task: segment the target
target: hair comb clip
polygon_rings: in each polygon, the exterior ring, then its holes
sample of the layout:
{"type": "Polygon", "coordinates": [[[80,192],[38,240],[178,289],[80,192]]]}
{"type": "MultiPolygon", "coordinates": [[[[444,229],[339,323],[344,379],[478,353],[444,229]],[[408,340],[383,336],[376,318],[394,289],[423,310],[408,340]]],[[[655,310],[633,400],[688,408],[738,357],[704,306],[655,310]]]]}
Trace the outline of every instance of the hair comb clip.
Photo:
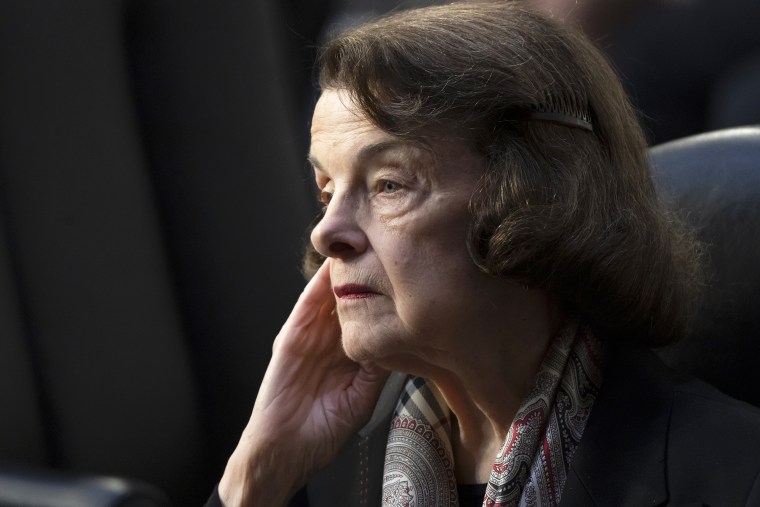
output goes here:
{"type": "Polygon", "coordinates": [[[527,118],[533,120],[548,121],[574,128],[580,128],[593,133],[593,127],[585,100],[582,102],[574,97],[556,96],[547,94],[542,104],[537,106],[528,112],[527,118]]]}

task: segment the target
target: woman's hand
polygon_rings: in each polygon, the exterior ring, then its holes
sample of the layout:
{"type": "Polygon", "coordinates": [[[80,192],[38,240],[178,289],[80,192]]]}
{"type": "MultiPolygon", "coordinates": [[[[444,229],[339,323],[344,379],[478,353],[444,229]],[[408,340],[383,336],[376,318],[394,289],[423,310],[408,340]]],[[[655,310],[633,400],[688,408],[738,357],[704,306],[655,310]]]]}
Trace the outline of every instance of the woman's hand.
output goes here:
{"type": "Polygon", "coordinates": [[[249,423],[229,461],[219,487],[220,496],[225,506],[282,506],[313,474],[331,461],[349,437],[368,421],[388,373],[372,364],[357,364],[346,357],[341,346],[340,328],[335,310],[335,301],[330,284],[328,259],[307,285],[274,343],[273,354],[258,394],[249,423]]]}

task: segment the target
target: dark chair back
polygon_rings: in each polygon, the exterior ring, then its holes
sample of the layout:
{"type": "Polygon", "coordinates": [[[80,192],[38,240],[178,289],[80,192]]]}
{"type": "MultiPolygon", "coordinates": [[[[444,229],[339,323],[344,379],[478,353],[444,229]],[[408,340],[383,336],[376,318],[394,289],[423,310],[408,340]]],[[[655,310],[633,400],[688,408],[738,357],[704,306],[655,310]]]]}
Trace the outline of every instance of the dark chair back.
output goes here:
{"type": "Polygon", "coordinates": [[[671,366],[707,381],[734,397],[760,406],[760,264],[760,126],[721,130],[670,142],[651,149],[651,156],[656,182],[663,195],[680,209],[685,219],[697,229],[699,238],[706,244],[708,279],[704,300],[698,315],[693,333],[686,339],[659,352],[671,366]]]}

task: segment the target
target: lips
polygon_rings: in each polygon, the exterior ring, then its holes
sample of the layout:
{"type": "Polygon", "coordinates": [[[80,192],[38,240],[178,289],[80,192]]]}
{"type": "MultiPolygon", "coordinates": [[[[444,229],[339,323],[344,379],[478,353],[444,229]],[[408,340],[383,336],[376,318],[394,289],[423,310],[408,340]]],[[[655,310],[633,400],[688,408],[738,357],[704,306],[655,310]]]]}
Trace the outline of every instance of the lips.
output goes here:
{"type": "Polygon", "coordinates": [[[333,288],[334,292],[337,297],[344,300],[349,299],[365,299],[379,295],[380,294],[371,288],[365,285],[349,283],[349,284],[338,285],[333,288]]]}

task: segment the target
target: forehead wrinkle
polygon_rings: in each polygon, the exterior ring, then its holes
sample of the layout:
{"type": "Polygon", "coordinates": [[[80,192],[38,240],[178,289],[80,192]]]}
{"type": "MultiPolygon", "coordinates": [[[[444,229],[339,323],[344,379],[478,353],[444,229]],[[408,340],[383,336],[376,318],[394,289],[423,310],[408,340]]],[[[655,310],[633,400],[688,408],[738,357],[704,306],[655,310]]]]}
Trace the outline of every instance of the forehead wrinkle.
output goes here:
{"type": "MultiPolygon", "coordinates": [[[[370,143],[361,147],[352,158],[351,165],[358,166],[363,166],[374,158],[386,152],[397,149],[410,158],[411,162],[414,157],[410,153],[413,149],[418,149],[431,156],[432,159],[436,159],[434,151],[430,149],[422,143],[409,141],[396,138],[392,138],[370,143]]],[[[326,171],[314,153],[308,153],[307,158],[308,162],[312,165],[315,171],[324,172],[326,171]]]]}
{"type": "Polygon", "coordinates": [[[364,165],[376,157],[395,150],[402,154],[410,162],[416,162],[414,155],[414,148],[420,148],[413,143],[399,139],[388,139],[363,146],[356,155],[354,162],[358,165],[364,165]]]}
{"type": "MultiPolygon", "coordinates": [[[[317,170],[326,172],[327,167],[322,164],[331,162],[318,160],[317,153],[325,155],[330,158],[341,152],[348,152],[354,163],[357,140],[361,139],[365,134],[372,133],[372,126],[359,117],[351,118],[347,120],[341,116],[351,111],[338,111],[338,118],[328,113],[319,115],[319,121],[314,121],[312,127],[310,151],[307,156],[308,162],[317,170]]],[[[378,144],[387,140],[382,139],[378,144]]]]}
{"type": "Polygon", "coordinates": [[[438,151],[446,145],[447,137],[431,128],[429,134],[438,134],[430,136],[399,137],[373,124],[352,101],[345,90],[337,89],[329,89],[324,92],[317,105],[312,126],[312,136],[311,151],[306,158],[315,170],[325,174],[334,160],[318,159],[316,155],[332,158],[336,149],[348,156],[342,160],[354,167],[364,167],[371,159],[389,151],[398,149],[400,155],[405,157],[414,165],[413,170],[425,179],[431,178],[440,161],[438,151]],[[417,149],[430,158],[415,156],[417,149]]]}

